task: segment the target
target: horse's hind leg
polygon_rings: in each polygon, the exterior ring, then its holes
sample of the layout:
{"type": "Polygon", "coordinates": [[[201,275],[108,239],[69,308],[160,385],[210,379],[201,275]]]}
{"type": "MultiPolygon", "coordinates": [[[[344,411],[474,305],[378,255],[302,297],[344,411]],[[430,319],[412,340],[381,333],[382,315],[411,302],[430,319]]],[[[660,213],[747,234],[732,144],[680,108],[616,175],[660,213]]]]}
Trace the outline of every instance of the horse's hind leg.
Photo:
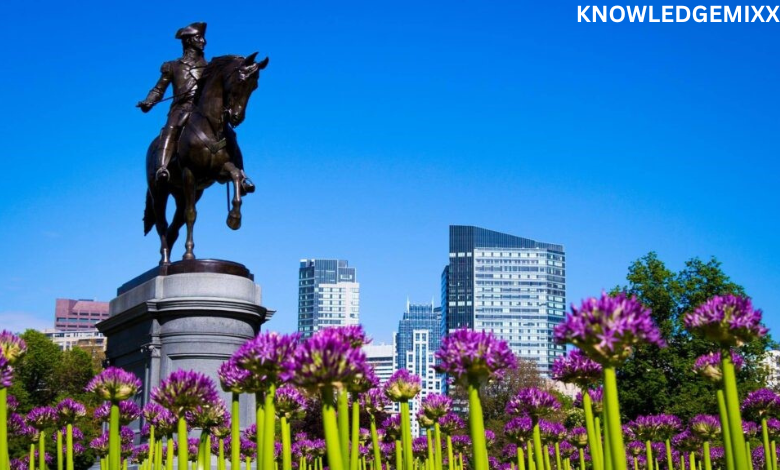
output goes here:
{"type": "Polygon", "coordinates": [[[187,227],[187,236],[185,246],[185,253],[183,257],[184,260],[191,260],[195,259],[194,251],[193,229],[197,214],[196,209],[196,189],[194,173],[188,168],[184,168],[183,173],[185,208],[184,214],[187,227]]]}
{"type": "Polygon", "coordinates": [[[228,215],[226,223],[232,230],[238,230],[241,225],[241,213],[240,209],[242,204],[241,197],[241,185],[243,177],[241,170],[236,167],[233,163],[227,162],[222,169],[229,173],[234,187],[234,196],[232,202],[232,207],[228,215]]]}
{"type": "Polygon", "coordinates": [[[184,225],[185,221],[184,209],[185,205],[185,198],[181,195],[175,195],[174,198],[176,202],[176,209],[167,231],[167,240],[169,248],[172,252],[172,249],[179,236],[180,229],[184,225]]]}
{"type": "Polygon", "coordinates": [[[170,264],[170,249],[169,240],[167,239],[168,225],[166,214],[168,197],[168,193],[165,191],[158,191],[153,195],[155,218],[155,222],[156,230],[160,239],[161,246],[160,251],[161,257],[160,264],[165,265],[170,264]]]}

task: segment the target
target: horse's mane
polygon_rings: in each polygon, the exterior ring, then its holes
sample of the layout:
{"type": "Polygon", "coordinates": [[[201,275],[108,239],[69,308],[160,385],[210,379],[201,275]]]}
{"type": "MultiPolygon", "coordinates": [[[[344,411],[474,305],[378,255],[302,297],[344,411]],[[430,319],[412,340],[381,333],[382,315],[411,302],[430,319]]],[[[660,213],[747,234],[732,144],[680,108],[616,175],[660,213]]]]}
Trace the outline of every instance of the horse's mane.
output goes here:
{"type": "Polygon", "coordinates": [[[236,62],[243,59],[243,57],[235,55],[226,55],[224,56],[214,57],[204,69],[197,88],[194,98],[194,102],[198,103],[203,90],[212,78],[217,75],[224,69],[236,62]]]}

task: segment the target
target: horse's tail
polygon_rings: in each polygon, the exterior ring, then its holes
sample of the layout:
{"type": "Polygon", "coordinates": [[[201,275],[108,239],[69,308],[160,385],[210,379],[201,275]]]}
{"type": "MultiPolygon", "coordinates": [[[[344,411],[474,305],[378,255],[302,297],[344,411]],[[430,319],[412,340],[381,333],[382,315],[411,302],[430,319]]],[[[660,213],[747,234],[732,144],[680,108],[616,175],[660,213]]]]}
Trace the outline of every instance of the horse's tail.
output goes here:
{"type": "Polygon", "coordinates": [[[148,189],[146,193],[146,201],[143,220],[144,222],[144,235],[147,235],[155,225],[155,221],[154,202],[150,189],[148,189]]]}

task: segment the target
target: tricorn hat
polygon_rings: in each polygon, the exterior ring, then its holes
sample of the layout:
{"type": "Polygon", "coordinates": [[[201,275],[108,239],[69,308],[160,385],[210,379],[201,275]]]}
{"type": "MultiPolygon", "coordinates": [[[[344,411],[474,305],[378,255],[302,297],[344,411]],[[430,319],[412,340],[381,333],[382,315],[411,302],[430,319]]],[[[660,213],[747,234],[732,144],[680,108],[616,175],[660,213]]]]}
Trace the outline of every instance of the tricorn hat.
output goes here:
{"type": "Polygon", "coordinates": [[[182,39],[188,36],[198,35],[203,36],[205,35],[206,27],[207,26],[205,22],[197,22],[189,25],[178,30],[175,36],[176,39],[182,39]]]}

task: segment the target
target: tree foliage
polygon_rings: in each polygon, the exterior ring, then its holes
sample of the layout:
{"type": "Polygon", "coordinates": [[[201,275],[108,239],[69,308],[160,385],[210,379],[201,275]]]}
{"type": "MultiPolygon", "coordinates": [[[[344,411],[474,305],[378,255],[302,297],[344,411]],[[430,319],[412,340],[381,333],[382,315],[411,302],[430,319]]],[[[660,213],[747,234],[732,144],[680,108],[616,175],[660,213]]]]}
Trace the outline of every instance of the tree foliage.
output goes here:
{"type": "MultiPolygon", "coordinates": [[[[706,262],[696,258],[687,261],[684,268],[676,273],[668,269],[655,253],[652,252],[631,264],[627,278],[628,284],[614,289],[634,295],[652,311],[652,315],[669,347],[661,349],[648,345],[639,346],[626,364],[617,371],[621,411],[628,420],[640,415],[662,413],[675,414],[686,420],[699,413],[718,414],[714,386],[694,374],[691,368],[696,358],[715,349],[713,344],[689,334],[684,328],[683,316],[713,296],[727,294],[746,295],[743,287],[735,283],[722,271],[720,262],[713,258],[706,262]]],[[[764,372],[760,365],[764,352],[773,342],[767,337],[744,345],[740,350],[746,361],[746,366],[738,378],[742,394],[764,385],[764,372]]]]}

